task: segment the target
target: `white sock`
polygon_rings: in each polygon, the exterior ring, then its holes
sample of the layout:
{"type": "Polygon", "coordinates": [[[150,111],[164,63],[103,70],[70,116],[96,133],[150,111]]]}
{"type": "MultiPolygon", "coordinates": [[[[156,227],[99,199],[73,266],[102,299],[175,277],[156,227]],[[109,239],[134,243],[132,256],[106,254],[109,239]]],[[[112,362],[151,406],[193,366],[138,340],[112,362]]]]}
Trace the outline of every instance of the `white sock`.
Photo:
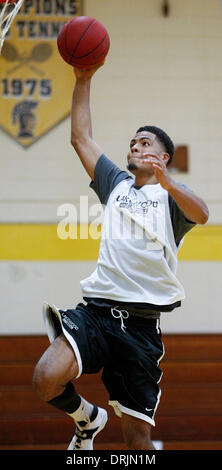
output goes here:
{"type": "Polygon", "coordinates": [[[93,409],[93,405],[86,400],[82,397],[81,398],[81,402],[79,407],[76,411],[72,413],[68,413],[69,416],[73,418],[75,422],[79,422],[84,421],[88,424],[90,421],[90,417],[92,413],[93,409]]]}

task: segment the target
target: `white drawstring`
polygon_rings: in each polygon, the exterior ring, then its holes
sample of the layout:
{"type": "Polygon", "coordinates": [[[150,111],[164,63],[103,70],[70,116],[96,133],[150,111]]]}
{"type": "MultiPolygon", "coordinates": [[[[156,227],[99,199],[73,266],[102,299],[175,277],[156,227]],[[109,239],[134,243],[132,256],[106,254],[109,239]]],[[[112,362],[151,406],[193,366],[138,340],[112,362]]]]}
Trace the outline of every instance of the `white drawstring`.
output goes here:
{"type": "Polygon", "coordinates": [[[111,308],[111,313],[114,318],[120,318],[121,320],[121,328],[125,334],[124,328],[125,329],[126,329],[126,325],[125,327],[123,319],[127,319],[129,316],[129,315],[128,311],[124,310],[118,310],[119,305],[115,307],[111,308]],[[114,313],[114,311],[118,313],[116,316],[114,313]]]}

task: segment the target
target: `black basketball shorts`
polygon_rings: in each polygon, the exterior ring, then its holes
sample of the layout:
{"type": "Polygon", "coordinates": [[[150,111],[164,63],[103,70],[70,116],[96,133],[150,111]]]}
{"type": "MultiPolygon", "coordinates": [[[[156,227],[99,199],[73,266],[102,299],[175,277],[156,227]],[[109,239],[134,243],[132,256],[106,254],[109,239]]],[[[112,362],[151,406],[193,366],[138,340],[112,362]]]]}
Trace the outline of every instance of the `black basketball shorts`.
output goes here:
{"type": "Polygon", "coordinates": [[[161,391],[158,385],[162,375],[159,364],[164,354],[164,349],[161,339],[161,332],[159,326],[159,320],[132,316],[125,310],[121,310],[117,307],[111,308],[98,308],[89,304],[85,305],[81,303],[74,309],[62,310],[55,307],[50,307],[45,304],[44,311],[44,317],[49,338],[51,342],[62,332],[73,348],[78,364],[79,370],[77,378],[84,374],[98,373],[103,368],[102,379],[104,384],[109,393],[109,403],[114,409],[116,414],[121,417],[123,412],[141,419],[155,426],[154,416],[160,399],[161,391]]]}

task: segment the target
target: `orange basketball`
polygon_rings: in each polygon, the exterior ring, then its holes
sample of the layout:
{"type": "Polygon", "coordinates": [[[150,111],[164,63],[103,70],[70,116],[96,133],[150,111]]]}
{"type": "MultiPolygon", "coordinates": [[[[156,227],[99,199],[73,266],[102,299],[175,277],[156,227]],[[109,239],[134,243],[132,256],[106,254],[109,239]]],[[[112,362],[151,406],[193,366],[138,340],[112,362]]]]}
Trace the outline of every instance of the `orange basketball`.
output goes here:
{"type": "Polygon", "coordinates": [[[57,41],[58,49],[64,61],[71,65],[81,69],[89,69],[94,67],[94,66],[103,62],[109,50],[110,44],[110,40],[109,35],[105,27],[96,19],[86,16],[78,16],[68,21],[62,28],[58,36],[57,41]]]}

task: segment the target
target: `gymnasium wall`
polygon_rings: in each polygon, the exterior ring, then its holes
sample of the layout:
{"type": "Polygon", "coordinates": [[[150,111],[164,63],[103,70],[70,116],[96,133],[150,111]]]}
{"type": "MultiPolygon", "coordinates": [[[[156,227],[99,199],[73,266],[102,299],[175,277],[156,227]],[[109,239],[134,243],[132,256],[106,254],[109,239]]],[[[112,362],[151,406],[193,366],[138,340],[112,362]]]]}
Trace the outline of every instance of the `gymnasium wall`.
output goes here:
{"type": "MultiPolygon", "coordinates": [[[[111,37],[111,47],[105,66],[99,70],[93,79],[91,100],[94,138],[110,158],[121,167],[125,168],[128,143],[139,126],[149,123],[162,127],[171,135],[176,145],[187,145],[189,149],[189,173],[175,173],[175,179],[187,184],[207,202],[210,210],[210,218],[207,225],[193,230],[188,236],[180,252],[178,271],[178,276],[185,288],[187,296],[181,309],[162,316],[162,331],[169,333],[206,333],[222,332],[222,323],[220,311],[222,240],[221,178],[222,168],[221,150],[222,134],[221,128],[222,106],[222,64],[221,55],[222,33],[222,8],[219,0],[185,0],[170,0],[171,9],[169,17],[163,18],[160,0],[90,0],[84,1],[84,14],[95,17],[105,24],[111,37]]],[[[99,241],[57,240],[57,225],[61,218],[56,214],[60,204],[69,203],[79,208],[80,196],[89,196],[89,205],[96,203],[97,199],[88,187],[89,180],[70,144],[70,121],[68,117],[29,148],[25,150],[0,129],[0,293],[2,312],[0,319],[0,334],[36,334],[45,332],[41,314],[42,302],[46,300],[62,307],[75,305],[81,298],[79,280],[89,275],[95,267],[99,241]]],[[[70,105],[72,92],[70,88],[70,105]]]]}

